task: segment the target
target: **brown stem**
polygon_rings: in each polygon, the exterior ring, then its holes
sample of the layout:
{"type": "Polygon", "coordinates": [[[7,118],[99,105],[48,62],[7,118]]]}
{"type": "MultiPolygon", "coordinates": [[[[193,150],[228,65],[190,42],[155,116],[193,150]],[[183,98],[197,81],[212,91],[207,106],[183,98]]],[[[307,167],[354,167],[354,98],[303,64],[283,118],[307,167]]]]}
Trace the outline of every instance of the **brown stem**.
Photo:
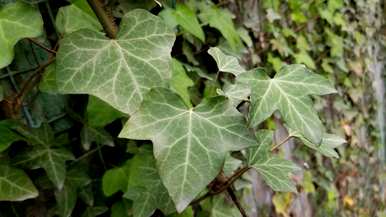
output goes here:
{"type": "Polygon", "coordinates": [[[44,45],[32,38],[28,38],[28,40],[36,45],[50,53],[55,54],[56,54],[56,51],[48,48],[44,46],[44,45]]]}
{"type": "Polygon", "coordinates": [[[102,26],[103,26],[105,32],[109,38],[114,39],[115,39],[118,31],[118,29],[116,25],[111,16],[108,15],[104,9],[104,7],[100,1],[98,0],[87,0],[87,1],[93,10],[102,26]]]}
{"type": "Polygon", "coordinates": [[[231,186],[227,188],[227,192],[238,209],[240,213],[243,217],[248,217],[248,216],[240,203],[236,195],[235,194],[234,190],[232,186],[231,186]]]}
{"type": "Polygon", "coordinates": [[[236,172],[224,182],[223,183],[219,188],[214,191],[209,191],[205,194],[202,196],[191,202],[192,205],[197,204],[209,197],[212,196],[219,194],[226,190],[242,175],[251,168],[249,167],[244,167],[239,169],[236,172]]]}
{"type": "Polygon", "coordinates": [[[279,143],[275,145],[271,148],[271,151],[273,151],[285,143],[294,136],[292,135],[288,135],[284,140],[279,143]]]}

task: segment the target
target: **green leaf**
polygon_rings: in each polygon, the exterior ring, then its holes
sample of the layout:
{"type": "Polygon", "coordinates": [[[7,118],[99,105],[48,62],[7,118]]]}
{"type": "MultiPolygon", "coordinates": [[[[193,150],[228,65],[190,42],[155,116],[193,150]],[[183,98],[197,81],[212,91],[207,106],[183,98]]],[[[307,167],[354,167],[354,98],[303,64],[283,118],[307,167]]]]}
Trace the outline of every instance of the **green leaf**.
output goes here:
{"type": "Polygon", "coordinates": [[[34,147],[21,152],[13,160],[15,165],[21,166],[32,169],[43,168],[46,172],[48,177],[55,185],[59,190],[63,188],[64,183],[66,176],[66,168],[65,161],[75,159],[72,153],[64,148],[58,147],[53,146],[54,142],[53,133],[46,124],[32,137],[32,133],[29,138],[33,138],[34,147]]]}
{"type": "Polygon", "coordinates": [[[294,56],[296,63],[301,63],[305,64],[308,68],[312,69],[316,69],[316,67],[314,61],[311,57],[312,56],[309,56],[308,52],[304,51],[302,51],[296,54],[294,54],[294,56]]]}
{"type": "Polygon", "coordinates": [[[120,134],[121,137],[144,140],[152,140],[154,147],[154,153],[162,180],[164,184],[176,205],[177,211],[181,212],[215,177],[221,169],[227,152],[231,150],[240,150],[244,148],[255,144],[254,136],[250,134],[243,117],[232,105],[227,99],[221,96],[207,99],[194,108],[190,109],[186,106],[181,98],[167,89],[159,88],[150,91],[140,108],[129,120],[120,134]]]}
{"type": "Polygon", "coordinates": [[[109,124],[115,120],[124,116],[124,114],[123,114],[112,107],[103,101],[96,97],[90,96],[89,99],[87,107],[87,122],[89,126],[94,127],[103,127],[108,124],[109,124]]]}
{"type": "Polygon", "coordinates": [[[134,158],[130,162],[130,167],[129,184],[126,192],[124,196],[129,199],[133,200],[133,213],[134,217],[148,217],[152,215],[156,209],[160,209],[166,215],[171,213],[175,211],[173,202],[169,196],[168,193],[161,180],[156,167],[156,163],[151,150],[148,146],[144,146],[146,147],[140,149],[140,153],[136,154],[134,158]]]}
{"type": "Polygon", "coordinates": [[[181,213],[174,213],[168,216],[169,217],[194,217],[194,213],[192,207],[189,207],[181,213]]]}
{"type": "Polygon", "coordinates": [[[130,217],[131,215],[129,211],[130,207],[128,202],[125,201],[127,200],[121,200],[123,201],[119,201],[113,204],[111,208],[111,217],[130,217]]]}
{"type": "Polygon", "coordinates": [[[38,192],[29,177],[25,174],[23,170],[18,169],[4,165],[0,165],[0,201],[22,201],[27,199],[34,198],[38,196],[38,192]]]}
{"type": "Polygon", "coordinates": [[[1,52],[0,59],[0,69],[10,64],[14,56],[14,45],[21,39],[28,37],[37,37],[43,33],[43,22],[39,11],[36,7],[26,4],[16,1],[18,2],[7,4],[0,8],[0,48],[1,52]]]}
{"type": "Polygon", "coordinates": [[[95,143],[98,145],[108,145],[106,146],[114,147],[114,142],[112,136],[102,128],[94,128],[86,126],[84,126],[81,131],[81,143],[84,150],[90,150],[92,144],[95,143]]]}
{"type": "Polygon", "coordinates": [[[328,157],[332,157],[339,158],[339,156],[335,149],[336,148],[345,143],[346,143],[346,140],[336,135],[332,134],[324,134],[322,140],[320,144],[314,144],[307,139],[303,136],[299,134],[290,131],[290,133],[299,138],[303,143],[305,145],[310,148],[315,150],[328,157]]]}
{"type": "Polygon", "coordinates": [[[267,184],[275,191],[296,191],[295,185],[293,183],[290,179],[288,175],[294,171],[300,169],[293,162],[276,157],[271,155],[270,147],[272,143],[273,135],[273,131],[262,130],[257,133],[257,138],[259,145],[257,148],[254,147],[247,150],[247,158],[248,164],[258,172],[262,177],[267,184]]]}
{"type": "Polygon", "coordinates": [[[108,209],[108,208],[104,206],[97,206],[95,207],[87,207],[85,211],[82,215],[82,217],[95,217],[101,215],[109,210],[108,209]]]}
{"type": "Polygon", "coordinates": [[[1,121],[0,122],[0,130],[1,134],[0,139],[0,152],[4,151],[5,150],[14,142],[25,139],[12,130],[13,127],[17,126],[17,123],[13,121],[9,120],[3,120],[1,121]]]}
{"type": "Polygon", "coordinates": [[[129,168],[126,168],[129,166],[121,166],[123,167],[119,167],[107,170],[103,176],[102,181],[102,187],[103,191],[106,196],[110,196],[119,191],[125,192],[127,190],[128,180],[128,175],[129,168]]]}
{"type": "Polygon", "coordinates": [[[178,60],[174,59],[172,61],[172,69],[173,75],[171,81],[171,87],[175,92],[179,94],[186,104],[187,105],[191,107],[192,105],[190,99],[189,91],[188,88],[194,85],[193,81],[192,81],[186,73],[186,72],[183,66],[178,60]]]}
{"type": "Polygon", "coordinates": [[[58,191],[55,192],[55,197],[57,204],[57,212],[59,216],[64,217],[70,217],[75,207],[77,199],[77,193],[76,188],[74,188],[70,186],[65,185],[62,190],[58,191]]]}
{"type": "Polygon", "coordinates": [[[255,127],[270,116],[274,111],[279,110],[283,119],[290,128],[299,132],[312,142],[319,144],[321,140],[324,128],[316,112],[313,108],[311,98],[307,95],[320,95],[334,93],[336,92],[327,79],[319,75],[314,74],[302,65],[295,64],[283,66],[274,78],[269,78],[263,70],[257,69],[242,74],[238,77],[238,81],[242,85],[248,85],[252,89],[251,98],[251,104],[249,119],[252,126],[255,127]]]}
{"type": "Polygon", "coordinates": [[[173,21],[169,21],[169,22],[177,24],[181,26],[186,31],[190,33],[195,36],[203,42],[205,42],[205,36],[203,31],[200,25],[196,15],[194,11],[192,10],[184,4],[177,4],[176,8],[174,9],[168,8],[163,10],[160,15],[161,16],[167,19],[171,19],[173,21]]]}
{"type": "MultiPolygon", "coordinates": [[[[58,13],[56,17],[55,23],[57,28],[60,33],[64,34],[68,34],[76,31],[82,29],[88,29],[96,31],[99,31],[103,29],[101,25],[94,14],[87,13],[86,11],[79,8],[77,4],[71,4],[71,5],[59,8],[58,13]]],[[[88,7],[88,4],[81,4],[88,7]]],[[[81,0],[85,2],[87,0],[81,0]]]]}
{"type": "Polygon", "coordinates": [[[51,94],[57,93],[56,74],[56,63],[54,62],[45,68],[43,75],[42,81],[39,84],[39,90],[44,91],[42,92],[53,93],[51,94]]]}
{"type": "Polygon", "coordinates": [[[171,59],[170,54],[175,37],[172,31],[165,25],[161,19],[144,10],[138,9],[130,12],[123,17],[121,23],[117,38],[113,40],[106,38],[103,34],[89,30],[84,29],[67,35],[61,42],[60,48],[57,55],[57,82],[60,92],[65,93],[84,93],[96,96],[105,101],[120,111],[125,113],[132,114],[140,104],[144,95],[151,88],[157,86],[166,86],[167,80],[171,77],[170,70],[170,63],[171,59]]]}
{"type": "Polygon", "coordinates": [[[229,201],[227,202],[223,196],[219,195],[220,196],[215,196],[212,201],[212,206],[210,212],[210,217],[241,217],[240,211],[229,201]]]}
{"type": "Polygon", "coordinates": [[[246,71],[239,63],[237,59],[238,58],[232,57],[234,56],[224,54],[220,49],[216,47],[213,47],[209,49],[208,52],[214,59],[216,61],[217,65],[219,71],[231,73],[235,75],[236,76],[246,71]]]}
{"type": "Polygon", "coordinates": [[[206,4],[203,4],[202,11],[199,16],[201,20],[208,23],[211,27],[215,28],[221,32],[221,33],[227,41],[233,50],[238,50],[241,46],[242,48],[242,43],[239,35],[234,25],[232,20],[233,16],[228,10],[224,9],[217,8],[216,6],[210,6],[206,4]]]}

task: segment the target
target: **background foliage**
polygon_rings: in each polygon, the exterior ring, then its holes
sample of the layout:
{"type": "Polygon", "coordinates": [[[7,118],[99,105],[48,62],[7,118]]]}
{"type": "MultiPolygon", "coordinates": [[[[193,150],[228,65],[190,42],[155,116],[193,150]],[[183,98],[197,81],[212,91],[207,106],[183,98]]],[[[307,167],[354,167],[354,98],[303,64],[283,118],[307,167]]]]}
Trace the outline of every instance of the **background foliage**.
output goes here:
{"type": "MultiPolygon", "coordinates": [[[[227,78],[243,70],[263,66],[271,76],[279,71],[283,64],[302,63],[317,73],[330,78],[339,94],[315,99],[315,106],[329,132],[345,137],[347,144],[327,153],[340,159],[329,158],[301,146],[298,140],[290,139],[276,151],[279,156],[295,162],[302,169],[293,176],[298,193],[280,193],[272,191],[255,172],[247,172],[234,186],[241,201],[249,216],[385,216],[384,167],[385,152],[384,49],[384,23],[385,5],[380,1],[311,0],[307,1],[295,0],[193,1],[137,1],[112,0],[103,2],[109,14],[121,28],[132,28],[127,23],[134,23],[129,14],[142,13],[135,9],[142,8],[159,15],[173,32],[159,24],[150,29],[165,37],[136,42],[172,49],[166,38],[177,38],[172,50],[173,57],[171,87],[188,106],[197,105],[204,99],[220,94],[229,95],[233,91],[218,93],[219,87],[228,87],[227,78]],[[223,56],[221,50],[233,56],[223,56]]],[[[92,94],[108,101],[113,97],[97,90],[103,87],[110,92],[117,90],[113,108],[96,97],[85,95],[61,95],[57,90],[75,93],[86,93],[81,84],[82,76],[69,78],[70,69],[60,69],[66,61],[55,63],[52,56],[70,55],[68,59],[78,59],[79,65],[96,56],[99,62],[124,59],[109,49],[115,44],[108,45],[102,55],[86,49],[104,46],[103,38],[94,41],[86,39],[91,35],[75,35],[60,42],[65,45],[56,53],[60,38],[82,28],[100,32],[103,28],[85,0],[63,1],[27,0],[14,3],[2,0],[0,11],[0,52],[1,83],[0,94],[1,105],[0,138],[0,197],[11,202],[0,202],[0,216],[151,216],[187,216],[220,216],[241,216],[234,205],[222,194],[204,202],[198,207],[189,208],[182,214],[175,214],[166,192],[157,173],[149,142],[120,139],[118,135],[133,108],[120,106],[125,104],[135,107],[139,105],[118,94],[121,87],[114,89],[115,82],[102,85],[101,81],[93,80],[90,85],[95,87],[92,94]],[[57,70],[63,81],[74,79],[74,85],[55,82],[57,70]],[[15,198],[7,198],[11,191],[15,198]],[[143,205],[157,203],[157,207],[143,205]],[[13,185],[25,187],[18,190],[13,185]],[[5,22],[12,17],[13,23],[5,22]]],[[[275,140],[280,141],[288,137],[280,116],[275,115],[263,123],[266,128],[275,130],[275,140]]],[[[123,52],[142,54],[125,43],[131,39],[117,33],[123,52]]],[[[230,175],[240,164],[239,160],[229,157],[223,172],[230,175]]],[[[154,71],[162,71],[164,57],[152,53],[154,61],[159,67],[154,71]]],[[[102,74],[110,70],[117,71],[117,81],[124,78],[119,77],[119,64],[98,71],[102,74]]],[[[133,77],[143,73],[132,67],[133,77]]],[[[156,84],[161,78],[149,78],[156,84]]],[[[138,32],[145,30],[138,25],[138,32]]],[[[260,159],[272,159],[264,155],[260,159]]],[[[152,54],[143,54],[147,58],[152,54]]]]}

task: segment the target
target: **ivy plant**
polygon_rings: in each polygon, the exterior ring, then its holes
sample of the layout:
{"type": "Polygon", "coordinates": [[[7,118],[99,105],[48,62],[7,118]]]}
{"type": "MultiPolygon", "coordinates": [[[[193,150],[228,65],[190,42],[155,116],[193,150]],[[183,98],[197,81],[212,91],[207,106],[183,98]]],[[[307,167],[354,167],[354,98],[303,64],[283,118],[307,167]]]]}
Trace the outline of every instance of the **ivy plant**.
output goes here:
{"type": "MultiPolygon", "coordinates": [[[[48,2],[12,1],[0,7],[0,47],[3,53],[0,57],[0,67],[11,82],[3,85],[2,109],[6,120],[0,121],[0,201],[11,201],[13,206],[21,206],[19,200],[28,205],[28,199],[47,201],[54,199],[44,212],[49,216],[97,216],[101,215],[145,217],[154,216],[196,216],[195,213],[206,213],[212,216],[248,216],[239,199],[241,195],[234,186],[253,169],[273,191],[296,192],[298,183],[291,178],[293,173],[302,169],[301,165],[282,156],[278,150],[288,139],[297,138],[312,150],[329,157],[339,157],[334,148],[345,142],[341,138],[326,131],[313,106],[313,96],[337,93],[330,81],[301,64],[287,64],[271,73],[260,67],[247,69],[234,54],[249,44],[246,35],[234,25],[230,12],[210,2],[198,2],[148,1],[142,5],[137,2],[124,14],[116,13],[114,6],[94,0],[74,0],[58,6],[48,2]],[[28,43],[35,63],[31,70],[24,72],[17,71],[25,61],[18,54],[24,43],[28,43]],[[282,120],[289,133],[288,138],[282,141],[276,140],[272,119],[282,120]],[[192,44],[198,47],[201,58],[196,58],[191,49],[192,44]],[[23,83],[15,84],[15,75],[30,74],[17,78],[23,83]],[[218,37],[220,42],[209,42],[214,37],[218,37]],[[227,197],[235,204],[229,205],[227,197]],[[154,10],[148,10],[151,4],[154,10]]],[[[6,212],[26,213],[25,208],[6,212]]]]}

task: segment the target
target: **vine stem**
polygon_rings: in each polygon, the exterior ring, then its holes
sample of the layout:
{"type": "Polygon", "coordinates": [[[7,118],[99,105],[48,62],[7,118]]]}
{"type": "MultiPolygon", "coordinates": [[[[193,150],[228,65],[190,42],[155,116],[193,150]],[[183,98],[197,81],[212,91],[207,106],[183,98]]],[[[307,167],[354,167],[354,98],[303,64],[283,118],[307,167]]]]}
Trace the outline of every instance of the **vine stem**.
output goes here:
{"type": "Polygon", "coordinates": [[[290,139],[294,137],[293,135],[288,135],[284,140],[279,143],[275,145],[271,148],[271,151],[273,151],[285,143],[290,139]]]}
{"type": "Polygon", "coordinates": [[[234,191],[234,188],[231,186],[227,188],[227,192],[238,209],[240,213],[243,217],[248,217],[248,216],[239,201],[234,191]]]}
{"type": "Polygon", "coordinates": [[[87,0],[88,4],[90,5],[97,17],[99,21],[102,25],[107,36],[112,39],[115,39],[118,31],[118,29],[115,23],[110,15],[104,10],[104,6],[102,4],[99,0],[87,0]]]}

